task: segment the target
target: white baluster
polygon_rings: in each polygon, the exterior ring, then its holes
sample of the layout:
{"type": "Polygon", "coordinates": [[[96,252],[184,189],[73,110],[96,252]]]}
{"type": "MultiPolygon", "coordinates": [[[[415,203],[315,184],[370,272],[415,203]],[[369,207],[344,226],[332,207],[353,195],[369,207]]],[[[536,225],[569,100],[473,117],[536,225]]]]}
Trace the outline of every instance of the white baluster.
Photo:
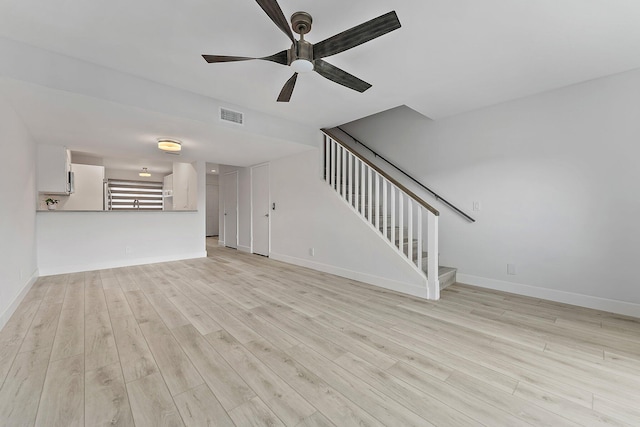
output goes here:
{"type": "Polygon", "coordinates": [[[361,166],[361,162],[359,158],[356,157],[354,161],[354,189],[353,194],[355,198],[354,203],[354,207],[359,213],[360,205],[360,195],[359,174],[359,170],[361,166]]]}
{"type": "Polygon", "coordinates": [[[354,157],[350,151],[348,154],[348,177],[347,200],[351,206],[353,203],[353,159],[354,157]]]}
{"type": "Polygon", "coordinates": [[[381,207],[380,198],[380,177],[378,173],[374,171],[375,187],[375,211],[374,215],[375,221],[375,225],[376,229],[380,230],[380,205],[381,207]]]}
{"type": "Polygon", "coordinates": [[[438,217],[429,211],[428,216],[428,260],[427,277],[428,281],[427,294],[427,299],[438,300],[440,297],[440,288],[438,276],[438,260],[439,256],[438,251],[438,217]]]}
{"type": "Polygon", "coordinates": [[[331,145],[331,141],[325,134],[324,139],[324,145],[325,153],[324,151],[325,156],[324,161],[324,174],[325,174],[324,178],[327,183],[331,182],[330,181],[330,155],[331,145]]]}
{"type": "Polygon", "coordinates": [[[407,243],[408,245],[407,256],[413,263],[413,242],[414,238],[413,231],[413,200],[408,197],[407,200],[407,213],[408,233],[407,243]]]}
{"type": "Polygon", "coordinates": [[[332,186],[334,178],[333,175],[334,168],[335,154],[335,145],[336,145],[335,141],[331,140],[330,141],[330,149],[329,154],[330,158],[329,163],[330,173],[329,178],[330,178],[329,182],[331,186],[332,186]]]}
{"type": "Polygon", "coordinates": [[[336,149],[336,176],[335,189],[338,194],[340,194],[340,184],[342,181],[342,146],[337,144],[336,149]]]}
{"type": "Polygon", "coordinates": [[[366,215],[367,199],[366,201],[367,188],[366,175],[366,171],[367,165],[361,162],[361,199],[360,212],[363,217],[367,216],[366,215]]]}
{"type": "Polygon", "coordinates": [[[382,187],[382,193],[383,197],[382,206],[383,206],[382,211],[383,216],[382,225],[383,228],[382,233],[385,237],[388,237],[387,218],[388,205],[387,204],[387,194],[388,188],[387,183],[387,179],[383,178],[382,187]]]}
{"type": "Polygon", "coordinates": [[[416,234],[417,236],[417,267],[422,271],[423,267],[422,262],[422,255],[423,251],[422,246],[423,246],[422,223],[422,214],[423,208],[420,204],[417,207],[417,222],[416,220],[417,230],[416,234]]]}
{"type": "Polygon", "coordinates": [[[396,243],[396,214],[397,208],[395,199],[396,187],[392,185],[391,190],[390,198],[391,214],[391,235],[390,240],[393,245],[397,244],[396,243]]]}
{"type": "Polygon", "coordinates": [[[373,225],[372,210],[373,199],[372,196],[372,189],[373,185],[372,178],[372,172],[371,167],[367,167],[367,175],[368,183],[367,181],[368,197],[367,203],[368,215],[368,221],[373,225]]]}
{"type": "Polygon", "coordinates": [[[403,249],[404,241],[404,213],[403,209],[404,199],[403,194],[400,190],[398,193],[398,213],[399,227],[398,234],[399,232],[398,241],[398,247],[401,252],[404,253],[404,247],[403,249]]]}
{"type": "Polygon", "coordinates": [[[345,147],[343,147],[342,150],[342,181],[341,179],[342,187],[341,191],[342,197],[346,199],[346,192],[347,170],[347,151],[345,147]]]}

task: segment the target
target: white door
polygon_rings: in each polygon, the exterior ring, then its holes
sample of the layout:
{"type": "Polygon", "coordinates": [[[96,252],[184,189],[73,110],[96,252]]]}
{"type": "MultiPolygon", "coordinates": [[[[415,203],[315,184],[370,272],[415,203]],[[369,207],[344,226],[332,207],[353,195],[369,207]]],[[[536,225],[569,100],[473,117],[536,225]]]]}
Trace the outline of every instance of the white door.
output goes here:
{"type": "Polygon", "coordinates": [[[270,223],[269,180],[269,166],[266,164],[258,166],[252,168],[252,229],[252,246],[253,253],[269,256],[269,227],[270,223]]]}
{"type": "Polygon", "coordinates": [[[206,203],[206,236],[217,236],[219,233],[219,188],[218,184],[207,184],[206,203]]]}
{"type": "Polygon", "coordinates": [[[224,220],[224,244],[225,246],[237,249],[238,233],[238,171],[224,175],[223,194],[224,212],[223,216],[224,220]]]}

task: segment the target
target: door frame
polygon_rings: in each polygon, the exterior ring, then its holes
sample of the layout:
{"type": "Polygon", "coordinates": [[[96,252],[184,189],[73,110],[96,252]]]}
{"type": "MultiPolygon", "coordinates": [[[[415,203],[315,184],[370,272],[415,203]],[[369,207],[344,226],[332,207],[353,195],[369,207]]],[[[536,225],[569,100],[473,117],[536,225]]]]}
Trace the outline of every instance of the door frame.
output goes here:
{"type": "Polygon", "coordinates": [[[205,189],[206,187],[205,196],[205,235],[208,237],[212,236],[216,236],[215,234],[209,235],[209,230],[208,229],[210,214],[209,205],[210,201],[209,188],[212,187],[217,187],[217,211],[215,216],[215,220],[217,224],[218,231],[217,236],[220,237],[220,196],[221,192],[220,189],[222,182],[220,175],[217,175],[217,184],[209,184],[205,178],[205,189]]]}
{"type": "Polygon", "coordinates": [[[254,169],[267,166],[267,175],[269,179],[267,190],[268,190],[267,197],[267,206],[269,214],[267,224],[267,234],[268,238],[267,251],[267,256],[270,256],[271,252],[271,211],[270,177],[270,162],[264,162],[250,167],[250,179],[251,185],[250,189],[251,223],[250,227],[251,239],[251,254],[255,253],[254,250],[254,220],[256,214],[254,204],[254,195],[253,191],[254,175],[254,169]]]}
{"type": "Polygon", "coordinates": [[[236,192],[236,204],[235,208],[236,216],[236,225],[235,229],[236,249],[238,248],[239,232],[239,173],[236,169],[235,171],[224,173],[223,192],[223,220],[224,240],[222,244],[227,247],[227,228],[227,215],[226,213],[227,209],[226,190],[227,180],[230,176],[235,175],[235,184],[236,192]]]}

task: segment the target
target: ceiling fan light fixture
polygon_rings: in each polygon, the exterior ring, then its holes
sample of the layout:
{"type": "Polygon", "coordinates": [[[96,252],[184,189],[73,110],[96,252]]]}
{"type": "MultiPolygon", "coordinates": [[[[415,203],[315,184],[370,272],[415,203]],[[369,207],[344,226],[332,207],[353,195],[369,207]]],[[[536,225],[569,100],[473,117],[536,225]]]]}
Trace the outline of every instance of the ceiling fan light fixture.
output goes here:
{"type": "Polygon", "coordinates": [[[292,61],[290,65],[293,70],[298,73],[305,73],[313,71],[314,67],[314,63],[306,59],[297,59],[293,61],[292,61]]]}
{"type": "Polygon", "coordinates": [[[144,167],[143,167],[141,172],[139,172],[139,176],[142,177],[149,177],[152,175],[148,172],[148,168],[144,167]]]}
{"type": "Polygon", "coordinates": [[[177,140],[164,138],[162,139],[158,139],[158,148],[163,151],[172,152],[180,152],[181,150],[181,142],[177,140]]]}

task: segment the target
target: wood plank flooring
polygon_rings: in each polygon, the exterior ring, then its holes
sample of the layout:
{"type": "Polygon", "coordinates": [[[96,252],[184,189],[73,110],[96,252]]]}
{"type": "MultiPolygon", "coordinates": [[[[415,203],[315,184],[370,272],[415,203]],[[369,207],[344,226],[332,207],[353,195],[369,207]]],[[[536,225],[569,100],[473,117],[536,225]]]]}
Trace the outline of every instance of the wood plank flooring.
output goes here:
{"type": "Polygon", "coordinates": [[[425,301],[338,277],[215,246],[209,246],[209,258],[39,278],[0,335],[0,425],[5,426],[381,426],[599,426],[640,426],[640,319],[455,284],[443,291],[440,302],[425,301]]]}

